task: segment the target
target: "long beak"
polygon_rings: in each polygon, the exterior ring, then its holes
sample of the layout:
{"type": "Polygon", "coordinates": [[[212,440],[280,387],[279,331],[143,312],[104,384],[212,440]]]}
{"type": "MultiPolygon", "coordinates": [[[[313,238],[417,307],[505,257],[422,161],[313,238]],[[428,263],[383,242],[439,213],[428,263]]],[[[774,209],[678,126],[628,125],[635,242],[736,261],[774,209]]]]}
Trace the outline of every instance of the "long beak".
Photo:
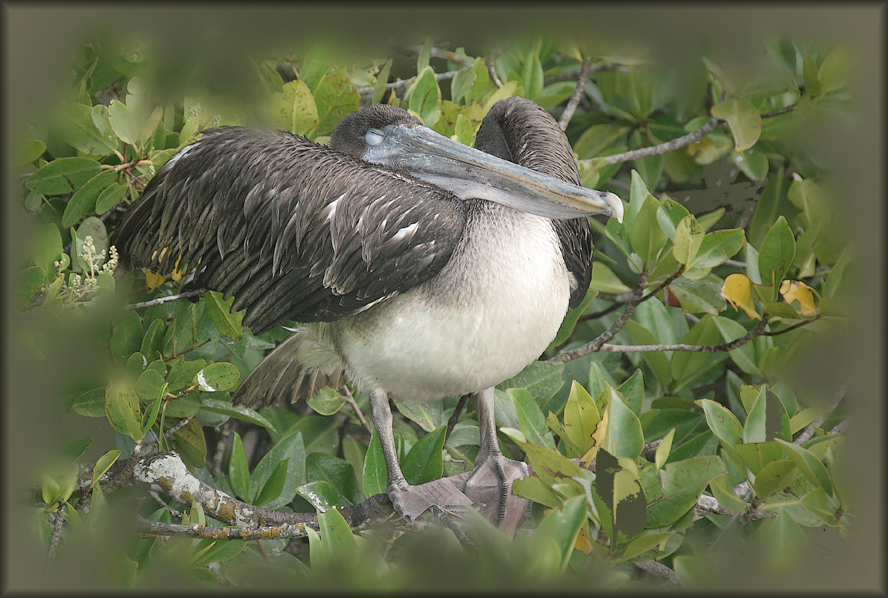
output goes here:
{"type": "Polygon", "coordinates": [[[622,222],[623,204],[619,197],[612,193],[588,189],[545,175],[451,140],[423,126],[400,126],[386,127],[386,148],[377,153],[371,148],[364,156],[364,160],[408,171],[414,176],[451,192],[463,199],[483,199],[496,202],[526,212],[554,219],[571,218],[592,214],[605,214],[622,222]]]}

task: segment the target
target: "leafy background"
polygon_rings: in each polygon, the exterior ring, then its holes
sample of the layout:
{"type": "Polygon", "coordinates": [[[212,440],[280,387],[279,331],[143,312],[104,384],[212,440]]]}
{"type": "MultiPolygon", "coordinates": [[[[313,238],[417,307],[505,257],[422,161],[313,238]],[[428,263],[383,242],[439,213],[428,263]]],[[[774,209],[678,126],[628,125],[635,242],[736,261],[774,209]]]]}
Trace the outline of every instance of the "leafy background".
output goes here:
{"type": "MultiPolygon", "coordinates": [[[[882,436],[873,427],[880,421],[881,392],[864,390],[882,364],[877,351],[869,345],[881,328],[879,318],[880,252],[870,244],[880,237],[874,227],[882,222],[874,198],[881,197],[873,187],[873,174],[881,170],[873,144],[872,98],[867,95],[875,49],[867,46],[866,22],[856,22],[855,36],[843,40],[856,45],[861,62],[855,94],[860,94],[861,122],[850,136],[847,131],[832,131],[830,137],[813,140],[835,173],[839,188],[847,190],[845,213],[851,216],[865,283],[860,290],[861,308],[853,313],[864,314],[866,323],[849,348],[831,350],[825,368],[848,373],[861,385],[854,395],[862,411],[853,424],[860,432],[849,436],[847,452],[861,451],[849,460],[866,467],[855,500],[860,500],[854,540],[842,554],[849,562],[830,571],[829,583],[841,585],[843,580],[854,579],[854,585],[863,584],[867,577],[852,574],[860,569],[870,575],[879,568],[863,566],[880,558],[864,539],[868,532],[877,528],[862,523],[875,516],[865,500],[873,496],[864,490],[883,481],[871,472],[882,472],[882,451],[872,449],[882,436]],[[843,150],[831,155],[830,149],[843,150]]],[[[183,56],[201,56],[208,71],[216,69],[226,91],[247,75],[240,48],[261,46],[263,40],[283,40],[282,21],[288,27],[325,31],[343,26],[357,32],[354,38],[371,45],[365,31],[396,33],[416,21],[381,19],[376,14],[353,15],[343,23],[341,16],[320,12],[283,13],[271,20],[258,15],[240,15],[231,22],[215,20],[205,12],[172,12],[163,16],[151,15],[169,53],[181,52],[183,56]],[[249,37],[249,31],[266,31],[261,40],[249,37]]],[[[608,43],[618,45],[621,40],[650,46],[665,56],[682,54],[678,44],[716,47],[718,55],[742,71],[744,60],[761,47],[757,39],[762,30],[738,25],[755,17],[748,13],[719,11],[709,15],[669,12],[664,15],[594,11],[579,15],[559,14],[522,15],[511,27],[532,22],[562,29],[571,23],[595,23],[594,28],[609,33],[608,43]]],[[[8,84],[11,114],[39,113],[59,91],[51,86],[65,79],[69,48],[88,31],[101,24],[117,33],[124,33],[141,20],[135,14],[79,13],[73,21],[83,25],[71,28],[72,19],[62,11],[37,21],[30,20],[19,7],[6,38],[11,54],[8,84]],[[43,48],[34,47],[38,38],[43,48]]],[[[8,371],[16,381],[5,403],[7,475],[13,476],[7,488],[20,488],[48,445],[34,440],[57,434],[58,421],[38,379],[21,374],[27,370],[16,360],[21,351],[7,339],[8,371]]],[[[831,32],[832,20],[805,24],[804,17],[769,12],[769,20],[783,34],[831,32]]],[[[59,338],[51,361],[60,371],[87,367],[88,357],[64,351],[73,338],[59,338]]],[[[471,36],[471,28],[482,23],[503,23],[503,15],[476,13],[461,16],[460,34],[475,40],[488,40],[491,32],[482,30],[471,36]]],[[[19,228],[13,218],[8,218],[8,257],[19,257],[28,240],[16,235],[19,228]]],[[[429,13],[424,16],[438,24],[437,37],[446,37],[443,16],[429,13]]],[[[742,563],[733,569],[742,580],[748,576],[742,563]]],[[[312,41],[329,42],[336,37],[320,36],[312,41]]],[[[17,189],[8,190],[8,198],[16,197],[17,189]]],[[[187,67],[176,74],[187,78],[187,67]]],[[[16,273],[19,261],[7,270],[16,273]]],[[[21,535],[7,534],[7,541],[21,535]]],[[[168,83],[175,90],[177,80],[168,83]]]]}

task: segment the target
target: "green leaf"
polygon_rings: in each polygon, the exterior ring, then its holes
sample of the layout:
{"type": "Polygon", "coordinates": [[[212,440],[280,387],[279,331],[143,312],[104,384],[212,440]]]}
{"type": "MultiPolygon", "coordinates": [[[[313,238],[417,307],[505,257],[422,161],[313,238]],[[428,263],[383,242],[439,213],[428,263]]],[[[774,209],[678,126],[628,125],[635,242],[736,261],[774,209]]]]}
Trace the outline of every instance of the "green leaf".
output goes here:
{"type": "Polygon", "coordinates": [[[307,403],[313,410],[321,415],[328,416],[332,415],[338,412],[346,402],[346,399],[338,392],[329,387],[325,387],[315,396],[309,399],[307,403]]]}
{"type": "Polygon", "coordinates": [[[648,501],[646,527],[655,528],[673,524],[693,508],[700,494],[712,480],[726,473],[725,465],[719,457],[710,455],[695,457],[677,462],[667,463],[664,468],[656,472],[648,470],[639,477],[648,501]]]}
{"type": "Polygon", "coordinates": [[[554,449],[554,442],[549,434],[543,435],[548,431],[545,421],[545,417],[539,407],[534,401],[529,392],[520,388],[510,388],[506,390],[515,408],[520,428],[528,442],[554,449]]]}
{"type": "MultiPolygon", "coordinates": [[[[600,289],[591,284],[580,304],[575,308],[568,311],[563,320],[555,337],[549,345],[548,350],[552,349],[559,346],[570,338],[574,331],[579,318],[584,312],[593,299],[597,296],[600,289]]],[[[559,386],[563,385],[563,378],[560,374],[561,383],[559,386]]],[[[594,265],[601,266],[600,262],[594,265]]],[[[598,274],[602,273],[601,267],[598,274]]],[[[536,363],[547,363],[545,362],[533,362],[536,363]]],[[[608,270],[612,276],[612,271],[608,270]]]]}
{"type": "Polygon", "coordinates": [[[85,183],[101,172],[101,166],[96,160],[79,157],[66,157],[56,159],[46,164],[33,173],[26,182],[26,187],[45,195],[63,195],[71,193],[79,189],[85,183]]]}
{"type": "Polygon", "coordinates": [[[675,235],[676,229],[679,223],[690,215],[687,209],[679,203],[674,200],[667,197],[660,204],[657,214],[657,219],[660,227],[667,236],[669,240],[675,242],[675,235]]]}
{"type": "Polygon", "coordinates": [[[542,550],[541,545],[552,542],[557,546],[560,559],[559,573],[564,573],[570,560],[576,540],[582,525],[586,519],[586,497],[582,495],[567,500],[561,509],[555,509],[543,518],[534,533],[531,543],[531,551],[538,552],[542,550]]]}
{"type": "Polygon", "coordinates": [[[761,116],[753,104],[746,100],[731,99],[718,103],[711,108],[711,115],[727,122],[731,130],[734,139],[736,152],[743,152],[755,145],[761,134],[762,121],[761,116]]]}
{"type": "Polygon", "coordinates": [[[134,310],[125,310],[114,315],[112,319],[112,335],[110,341],[111,354],[117,364],[125,364],[131,354],[139,351],[143,335],[142,322],[134,310]]]}
{"type": "Polygon", "coordinates": [[[86,417],[105,417],[105,403],[106,387],[93,389],[80,394],[75,400],[72,407],[75,412],[86,417]]]}
{"type": "Polygon", "coordinates": [[[765,180],[769,171],[769,162],[767,156],[763,153],[751,149],[744,152],[736,152],[730,155],[733,162],[749,179],[759,182],[765,180]]]}
{"type": "Polygon", "coordinates": [[[828,495],[832,496],[834,492],[832,481],[825,465],[810,451],[802,447],[793,444],[782,439],[775,440],[782,445],[792,461],[803,473],[815,487],[820,487],[824,489],[828,495]]]}
{"type": "Polygon", "coordinates": [[[113,183],[100,192],[96,200],[95,207],[95,214],[100,215],[106,213],[125,197],[128,188],[125,184],[113,183]]]}
{"type": "Polygon", "coordinates": [[[441,94],[433,69],[427,65],[416,77],[406,91],[404,98],[410,110],[415,111],[426,126],[431,127],[437,122],[441,114],[441,94]]]}
{"type": "Polygon", "coordinates": [[[29,139],[24,141],[19,145],[17,155],[17,163],[20,165],[30,164],[40,158],[46,150],[46,146],[43,141],[36,139],[29,139]]]}
{"type": "Polygon", "coordinates": [[[781,215],[764,238],[758,254],[758,271],[763,285],[771,287],[770,297],[772,301],[776,300],[780,283],[793,261],[795,254],[795,240],[792,232],[785,218],[781,215]]]}
{"type": "Polygon", "coordinates": [[[192,560],[190,566],[195,569],[200,569],[207,566],[212,563],[221,562],[233,559],[239,555],[246,547],[248,543],[244,542],[217,540],[204,540],[199,543],[195,549],[198,552],[208,547],[210,548],[204,552],[199,557],[192,560]]]}
{"type": "Polygon", "coordinates": [[[109,422],[115,430],[138,441],[144,437],[141,428],[141,411],[135,391],[130,385],[122,381],[114,381],[107,388],[105,402],[105,413],[109,422]]]}
{"type": "Polygon", "coordinates": [[[522,70],[521,79],[524,89],[524,96],[536,102],[543,88],[544,81],[543,70],[540,60],[540,53],[542,42],[540,38],[525,58],[522,70]]]}
{"type": "MultiPolygon", "coordinates": [[[[349,526],[341,514],[335,510],[330,510],[318,513],[318,519],[324,556],[332,563],[336,562],[340,563],[349,561],[353,559],[358,547],[357,541],[349,526]]],[[[314,559],[313,552],[310,556],[313,564],[324,564],[323,559],[319,562],[314,559]]]]}
{"type": "Polygon", "coordinates": [[[844,46],[838,46],[831,51],[823,60],[820,66],[819,73],[819,78],[821,86],[821,93],[825,94],[843,85],[846,81],[851,70],[853,60],[849,51],[844,46]]]}
{"type": "Polygon", "coordinates": [[[269,111],[275,126],[288,130],[297,135],[304,135],[319,123],[319,114],[317,105],[311,91],[304,81],[294,80],[283,85],[282,91],[273,94],[269,105],[269,111]]]}
{"type": "Polygon", "coordinates": [[[675,427],[669,431],[669,432],[661,441],[660,445],[657,448],[655,455],[655,463],[657,470],[663,467],[667,460],[672,447],[673,440],[675,435],[675,427]]]}
{"type": "Polygon", "coordinates": [[[111,127],[115,135],[125,143],[135,146],[138,142],[140,137],[140,128],[138,120],[129,107],[119,100],[113,99],[108,108],[108,115],[111,127]]]}
{"type": "Polygon", "coordinates": [[[810,53],[806,48],[803,59],[803,68],[805,88],[809,96],[816,96],[821,94],[822,88],[820,81],[818,66],[810,53]]]}
{"type": "Polygon", "coordinates": [[[716,283],[709,280],[690,280],[683,278],[679,278],[669,286],[669,290],[679,302],[683,312],[688,313],[705,313],[716,315],[725,309],[726,301],[721,292],[721,287],[716,283]]]}
{"type": "Polygon", "coordinates": [[[149,404],[153,404],[158,398],[163,396],[166,385],[166,381],[164,375],[153,369],[147,369],[139,375],[135,388],[136,393],[142,403],[149,404]]]}
{"type": "Polygon", "coordinates": [[[231,338],[235,341],[240,340],[243,334],[243,329],[242,322],[245,312],[241,311],[232,314],[230,310],[235,298],[233,297],[226,301],[223,298],[223,294],[216,291],[209,291],[204,295],[207,312],[216,328],[220,333],[231,338]]]}
{"type": "Polygon", "coordinates": [[[673,253],[678,262],[686,266],[688,266],[693,263],[706,235],[704,230],[699,224],[693,215],[688,215],[681,220],[675,228],[674,239],[673,253]]]}
{"type": "Polygon", "coordinates": [[[178,429],[175,433],[172,438],[174,448],[179,452],[184,462],[190,467],[195,468],[204,467],[206,463],[207,450],[206,443],[206,439],[200,422],[196,418],[188,421],[186,425],[178,429]]]}
{"type": "Polygon", "coordinates": [[[319,480],[301,485],[296,489],[296,493],[307,501],[319,511],[322,512],[353,506],[351,502],[345,497],[331,484],[324,480],[319,480]]]}
{"type": "Polygon", "coordinates": [[[528,391],[537,405],[544,407],[549,401],[564,385],[564,364],[547,361],[534,361],[515,376],[496,386],[502,390],[509,388],[522,388],[528,391]]]}
{"type": "Polygon", "coordinates": [[[636,459],[640,456],[644,443],[644,437],[639,419],[626,405],[618,392],[608,386],[605,390],[608,404],[607,426],[602,447],[615,457],[627,457],[631,459],[636,459]]]}
{"type": "MultiPolygon", "coordinates": [[[[675,391],[685,387],[706,374],[715,366],[726,359],[727,355],[720,353],[690,352],[681,351],[674,354],[671,361],[672,369],[672,374],[678,385],[675,391]]],[[[698,345],[711,345],[720,343],[722,339],[721,333],[713,320],[713,316],[706,313],[681,340],[681,344],[698,345]]]]}
{"type": "Polygon", "coordinates": [[[696,401],[703,409],[709,427],[724,444],[731,447],[741,443],[742,426],[734,414],[720,404],[708,399],[703,399],[696,401]]]}
{"type": "Polygon", "coordinates": [[[93,437],[88,437],[68,443],[60,449],[59,453],[62,458],[67,461],[73,462],[80,458],[93,441],[93,437]]]}
{"type": "Polygon", "coordinates": [[[737,513],[745,512],[748,508],[745,502],[734,493],[730,480],[730,476],[726,474],[713,479],[710,484],[713,496],[718,500],[720,505],[730,511],[737,513]]]}
{"type": "Polygon", "coordinates": [[[362,485],[365,496],[370,497],[379,494],[385,493],[387,482],[387,467],[384,459],[384,455],[378,435],[373,425],[370,442],[365,456],[362,474],[362,485]]]}
{"type": "MultiPolygon", "coordinates": [[[[372,96],[371,103],[373,104],[377,104],[381,102],[385,93],[392,64],[392,59],[388,59],[381,69],[377,76],[372,96]]],[[[453,101],[457,101],[455,97],[453,101]]]]}
{"type": "Polygon", "coordinates": [[[58,227],[54,224],[48,224],[40,236],[34,248],[33,257],[35,265],[45,273],[45,282],[48,282],[54,278],[57,269],[54,263],[62,259],[63,251],[62,240],[58,227]]]}
{"type": "Polygon", "coordinates": [[[211,392],[236,390],[241,381],[239,370],[235,365],[227,362],[221,362],[208,365],[196,373],[193,382],[201,390],[211,392]]]}
{"type": "Polygon", "coordinates": [[[258,495],[260,489],[264,487],[268,479],[282,461],[289,460],[283,489],[278,497],[265,505],[266,508],[274,509],[287,504],[291,502],[296,493],[296,488],[305,483],[305,473],[306,451],[302,433],[294,432],[283,438],[262,458],[255,468],[251,477],[251,491],[254,496],[258,495]]]}
{"type": "Polygon", "coordinates": [[[589,159],[599,156],[602,152],[610,147],[618,141],[624,138],[630,127],[607,123],[609,124],[596,124],[587,128],[579,138],[574,145],[574,152],[578,155],[580,159],[589,159]]]}
{"type": "Polygon", "coordinates": [[[91,485],[95,486],[101,478],[117,460],[121,454],[121,450],[111,450],[102,455],[96,462],[93,471],[91,485]]]}
{"type": "Polygon", "coordinates": [[[46,277],[45,271],[41,268],[33,266],[25,269],[21,274],[16,294],[16,306],[21,309],[25,307],[31,299],[39,293],[46,277]]]}
{"type": "Polygon", "coordinates": [[[262,506],[280,497],[285,487],[289,464],[289,459],[283,459],[278,463],[266,480],[254,501],[255,506],[262,506]]]}
{"type": "MultiPolygon", "coordinates": [[[[329,134],[338,123],[347,115],[357,110],[360,102],[360,96],[350,81],[347,69],[334,67],[328,70],[314,90],[314,97],[318,112],[318,116],[320,123],[317,128],[317,135],[329,134]]],[[[305,80],[311,89],[311,84],[305,80]]]]}
{"type": "Polygon", "coordinates": [[[235,431],[231,454],[229,459],[228,474],[229,482],[236,495],[244,501],[249,502],[254,498],[251,492],[250,475],[246,454],[239,434],[235,431]]]}
{"type": "Polygon", "coordinates": [[[423,403],[414,403],[394,401],[397,408],[405,417],[418,424],[425,432],[432,432],[446,422],[443,417],[443,407],[441,401],[430,401],[423,403]]]}
{"type": "Polygon", "coordinates": [[[255,411],[241,405],[234,405],[222,400],[204,397],[201,404],[201,410],[229,416],[239,420],[254,424],[266,428],[270,433],[277,433],[274,425],[267,419],[255,411]]]}
{"type": "MultiPolygon", "coordinates": [[[[643,361],[648,364],[659,382],[664,386],[669,384],[672,380],[672,367],[669,354],[661,352],[644,352],[642,356],[643,361]]],[[[626,322],[624,327],[635,345],[654,345],[661,344],[661,340],[656,337],[648,328],[631,319],[626,322]]]]}
{"type": "Polygon", "coordinates": [[[644,199],[641,208],[637,211],[629,229],[629,238],[633,250],[640,256],[644,263],[645,269],[648,269],[657,257],[667,241],[667,237],[660,227],[657,221],[657,214],[660,203],[649,193],[644,199]]]}
{"type": "Polygon", "coordinates": [[[720,265],[740,251],[746,243],[745,235],[743,229],[727,229],[716,231],[706,234],[698,250],[696,257],[689,265],[693,268],[710,268],[720,265]]]}
{"type": "Polygon", "coordinates": [[[757,497],[763,501],[776,492],[781,490],[789,485],[796,472],[796,467],[791,459],[779,459],[768,463],[755,474],[755,478],[753,486],[757,497]]]}
{"type": "Polygon", "coordinates": [[[334,456],[321,453],[311,453],[306,460],[306,478],[307,482],[324,481],[329,483],[343,496],[353,504],[357,504],[363,500],[363,496],[357,482],[353,467],[349,462],[334,456]]]}
{"type": "Polygon", "coordinates": [[[108,135],[99,129],[93,117],[93,108],[84,104],[74,103],[69,103],[62,106],[56,129],[63,140],[77,150],[89,156],[98,157],[107,156],[117,149],[117,139],[112,135],[108,135]]]}
{"type": "Polygon", "coordinates": [[[412,485],[418,485],[439,479],[443,473],[443,448],[446,431],[446,424],[420,438],[401,462],[401,469],[408,483],[412,485]]]}

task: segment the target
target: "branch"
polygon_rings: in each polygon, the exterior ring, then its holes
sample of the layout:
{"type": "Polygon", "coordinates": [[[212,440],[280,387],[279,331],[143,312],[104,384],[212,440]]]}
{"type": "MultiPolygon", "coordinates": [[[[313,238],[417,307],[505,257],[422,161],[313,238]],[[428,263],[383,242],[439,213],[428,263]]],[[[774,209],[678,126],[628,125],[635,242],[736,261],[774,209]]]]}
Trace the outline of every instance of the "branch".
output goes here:
{"type": "Polygon", "coordinates": [[[204,289],[195,289],[173,295],[161,297],[151,300],[127,305],[123,308],[129,310],[158,305],[169,302],[200,295],[206,292],[204,289]]]}
{"type": "MultiPolygon", "coordinates": [[[[416,77],[405,80],[399,80],[386,84],[386,89],[390,91],[400,91],[407,88],[413,81],[416,77]]],[[[359,93],[361,105],[365,104],[372,96],[375,87],[360,87],[356,89],[359,93]]],[[[437,82],[452,79],[457,74],[466,70],[466,68],[455,70],[437,74],[434,75],[437,82]]]]}
{"type": "MultiPolygon", "coordinates": [[[[560,73],[544,79],[546,85],[556,82],[571,80],[579,75],[583,67],[579,66],[574,68],[566,69],[560,73]]],[[[628,69],[622,65],[615,63],[600,63],[589,67],[588,74],[603,71],[615,70],[621,72],[628,72],[628,69]]]]}
{"type": "MultiPolygon", "coordinates": [[[[610,156],[604,157],[604,165],[612,165],[651,156],[664,154],[699,141],[715,129],[719,123],[719,119],[713,117],[699,129],[686,135],[658,145],[638,149],[610,156]]],[[[601,158],[590,158],[592,159],[581,160],[580,164],[584,166],[591,166],[592,162],[601,158]]]]}
{"type": "Polygon", "coordinates": [[[553,356],[549,361],[560,362],[566,362],[583,356],[600,349],[606,341],[611,339],[618,332],[619,332],[634,312],[642,297],[643,288],[647,277],[647,271],[642,271],[639,281],[636,287],[633,291],[633,298],[626,306],[625,310],[609,329],[604,332],[589,343],[573,350],[553,356]]]}
{"type": "MultiPolygon", "coordinates": [[[[814,435],[816,428],[820,427],[832,414],[845,396],[847,382],[834,393],[832,402],[825,413],[809,424],[806,428],[792,443],[799,447],[809,441],[814,435]]],[[[837,428],[846,422],[842,422],[837,428]]]]}
{"type": "Polygon", "coordinates": [[[676,573],[669,567],[657,561],[653,560],[654,561],[637,561],[633,563],[636,567],[649,575],[663,579],[668,586],[678,586],[678,579],[676,573]]]}
{"type": "Polygon", "coordinates": [[[497,88],[502,88],[503,84],[499,78],[495,71],[494,64],[494,57],[492,53],[486,57],[485,61],[491,81],[495,84],[497,88]]]}
{"type": "Polygon", "coordinates": [[[565,131],[579,103],[588,79],[590,64],[590,60],[586,59],[582,64],[574,91],[558,123],[562,131],[565,131]]]}
{"type": "MultiPolygon", "coordinates": [[[[578,321],[584,321],[592,319],[596,319],[613,311],[619,306],[619,303],[629,303],[634,295],[634,293],[626,293],[612,297],[615,304],[605,309],[591,314],[585,314],[579,317],[578,321]]],[[[681,266],[674,274],[668,277],[659,285],[653,290],[639,300],[640,303],[648,300],[667,287],[684,273],[684,266],[681,266]]]]}

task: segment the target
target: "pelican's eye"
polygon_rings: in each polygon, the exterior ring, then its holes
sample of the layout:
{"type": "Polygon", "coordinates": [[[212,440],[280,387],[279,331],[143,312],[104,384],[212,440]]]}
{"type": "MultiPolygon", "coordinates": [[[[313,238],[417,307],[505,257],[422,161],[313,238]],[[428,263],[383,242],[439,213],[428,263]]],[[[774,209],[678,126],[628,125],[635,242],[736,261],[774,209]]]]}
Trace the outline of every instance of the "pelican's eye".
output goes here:
{"type": "Polygon", "coordinates": [[[382,130],[371,128],[365,134],[365,141],[368,146],[376,146],[381,144],[384,140],[385,136],[382,130]]]}

